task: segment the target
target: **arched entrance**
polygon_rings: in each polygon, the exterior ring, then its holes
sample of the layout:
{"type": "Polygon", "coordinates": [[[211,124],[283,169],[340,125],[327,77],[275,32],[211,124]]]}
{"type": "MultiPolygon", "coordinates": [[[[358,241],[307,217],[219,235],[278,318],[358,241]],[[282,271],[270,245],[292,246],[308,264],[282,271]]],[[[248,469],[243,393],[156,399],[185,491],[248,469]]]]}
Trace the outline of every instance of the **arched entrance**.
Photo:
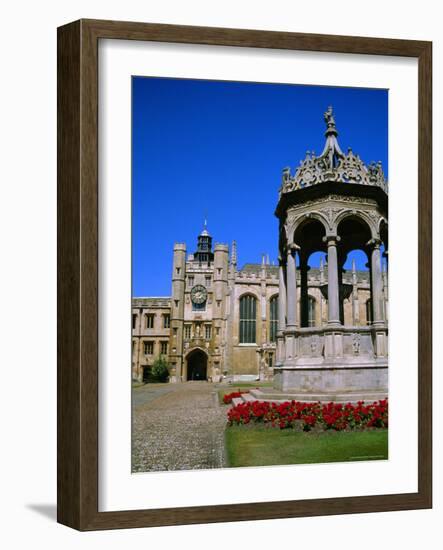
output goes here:
{"type": "Polygon", "coordinates": [[[197,349],[189,353],[187,357],[187,381],[203,380],[207,380],[207,356],[201,349],[197,349]]]}

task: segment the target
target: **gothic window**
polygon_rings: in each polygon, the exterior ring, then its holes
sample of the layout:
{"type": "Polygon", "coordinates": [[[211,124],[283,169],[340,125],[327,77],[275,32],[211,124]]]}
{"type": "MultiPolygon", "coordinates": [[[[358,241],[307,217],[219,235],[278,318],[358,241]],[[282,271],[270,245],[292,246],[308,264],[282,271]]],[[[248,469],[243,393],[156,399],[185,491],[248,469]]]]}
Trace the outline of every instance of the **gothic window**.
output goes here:
{"type": "Polygon", "coordinates": [[[145,316],[146,328],[151,329],[149,328],[154,328],[154,321],[155,315],[153,314],[146,314],[145,316]]]}
{"type": "Polygon", "coordinates": [[[273,296],[270,301],[270,328],[269,332],[270,336],[270,341],[275,343],[278,327],[278,296],[273,296]]]}
{"type": "Polygon", "coordinates": [[[184,337],[186,340],[190,340],[191,338],[191,325],[185,325],[184,328],[184,337]]]}
{"type": "Polygon", "coordinates": [[[205,325],[205,338],[206,340],[210,340],[211,338],[211,325],[205,325]]]}
{"type": "Polygon", "coordinates": [[[194,284],[194,276],[188,276],[188,283],[189,287],[192,287],[194,284]]]}
{"type": "Polygon", "coordinates": [[[273,368],[273,355],[271,352],[268,357],[268,368],[271,369],[273,368]]]}
{"type": "Polygon", "coordinates": [[[240,343],[256,343],[256,298],[250,295],[246,295],[240,298],[240,332],[239,339],[240,343]]]}
{"type": "Polygon", "coordinates": [[[162,341],[161,344],[161,349],[160,351],[161,355],[166,355],[168,352],[168,342],[162,341]]]}
{"type": "Polygon", "coordinates": [[[150,341],[145,341],[143,342],[144,346],[144,354],[147,355],[152,355],[154,350],[154,342],[150,341]]]}
{"type": "Polygon", "coordinates": [[[132,317],[132,328],[134,329],[136,328],[137,320],[137,314],[133,314],[132,317]]]}
{"type": "Polygon", "coordinates": [[[211,287],[211,276],[205,276],[205,279],[206,287],[209,288],[211,287]]]}
{"type": "Polygon", "coordinates": [[[164,314],[163,317],[163,328],[170,328],[170,315],[168,314],[164,314]]]}
{"type": "Polygon", "coordinates": [[[366,321],[367,325],[370,325],[372,322],[372,302],[370,298],[366,301],[366,321]]]}
{"type": "Polygon", "coordinates": [[[308,327],[312,327],[316,326],[316,301],[314,297],[310,296],[308,296],[308,327]]]}

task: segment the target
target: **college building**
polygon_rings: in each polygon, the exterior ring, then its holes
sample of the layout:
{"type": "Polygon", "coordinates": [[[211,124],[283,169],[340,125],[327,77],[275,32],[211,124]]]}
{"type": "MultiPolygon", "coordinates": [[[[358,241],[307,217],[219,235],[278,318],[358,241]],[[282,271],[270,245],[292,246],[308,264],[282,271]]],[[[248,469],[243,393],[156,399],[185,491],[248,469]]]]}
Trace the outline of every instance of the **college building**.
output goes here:
{"type": "MultiPolygon", "coordinates": [[[[223,375],[233,380],[272,378],[275,363],[278,326],[278,295],[279,291],[278,266],[270,265],[269,259],[263,256],[261,263],[249,263],[238,269],[236,242],[230,247],[219,243],[212,247],[212,238],[206,228],[198,237],[196,251],[188,255],[184,244],[175,244],[173,254],[173,297],[137,297],[132,300],[132,366],[133,378],[140,381],[147,379],[154,360],[160,356],[165,357],[170,365],[170,382],[193,380],[220,380],[223,375]]],[[[343,283],[346,295],[343,302],[344,321],[348,325],[369,326],[371,322],[371,309],[369,271],[358,271],[353,263],[352,269],[343,273],[343,283]]],[[[327,290],[328,266],[320,260],[320,267],[308,269],[308,292],[307,327],[327,326],[328,315],[327,290]]],[[[300,309],[301,273],[298,269],[298,306],[300,309]]],[[[384,285],[388,284],[384,271],[384,285]]]]}

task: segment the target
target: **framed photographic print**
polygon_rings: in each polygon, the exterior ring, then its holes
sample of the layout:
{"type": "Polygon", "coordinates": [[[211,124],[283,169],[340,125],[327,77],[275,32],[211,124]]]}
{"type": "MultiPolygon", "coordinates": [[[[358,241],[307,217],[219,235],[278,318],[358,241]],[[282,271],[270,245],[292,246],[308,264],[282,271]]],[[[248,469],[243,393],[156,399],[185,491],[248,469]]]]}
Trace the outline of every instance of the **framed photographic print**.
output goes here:
{"type": "Polygon", "coordinates": [[[431,181],[432,147],[431,110],[431,42],[87,20],[80,20],[58,29],[58,521],[80,530],[122,528],[426,508],[432,506],[431,325],[431,181]]]}

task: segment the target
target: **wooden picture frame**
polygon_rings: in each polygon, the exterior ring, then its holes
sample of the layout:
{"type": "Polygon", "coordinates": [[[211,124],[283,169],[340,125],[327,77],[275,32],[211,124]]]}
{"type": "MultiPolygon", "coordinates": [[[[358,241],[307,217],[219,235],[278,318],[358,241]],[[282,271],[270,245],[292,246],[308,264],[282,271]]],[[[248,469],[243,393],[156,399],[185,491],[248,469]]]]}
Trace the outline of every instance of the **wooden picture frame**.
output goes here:
{"type": "Polygon", "coordinates": [[[432,504],[432,364],[432,223],[431,216],[432,194],[431,186],[432,154],[432,46],[431,42],[372,38],[308,34],[92,20],[80,20],[58,28],[58,522],[80,530],[91,530],[250,520],[430,508],[432,504]],[[419,233],[418,261],[419,265],[418,408],[418,492],[414,493],[223,505],[107,512],[98,512],[98,213],[98,43],[100,39],[131,40],[341,53],[418,58],[419,134],[418,197],[419,233]]]}

